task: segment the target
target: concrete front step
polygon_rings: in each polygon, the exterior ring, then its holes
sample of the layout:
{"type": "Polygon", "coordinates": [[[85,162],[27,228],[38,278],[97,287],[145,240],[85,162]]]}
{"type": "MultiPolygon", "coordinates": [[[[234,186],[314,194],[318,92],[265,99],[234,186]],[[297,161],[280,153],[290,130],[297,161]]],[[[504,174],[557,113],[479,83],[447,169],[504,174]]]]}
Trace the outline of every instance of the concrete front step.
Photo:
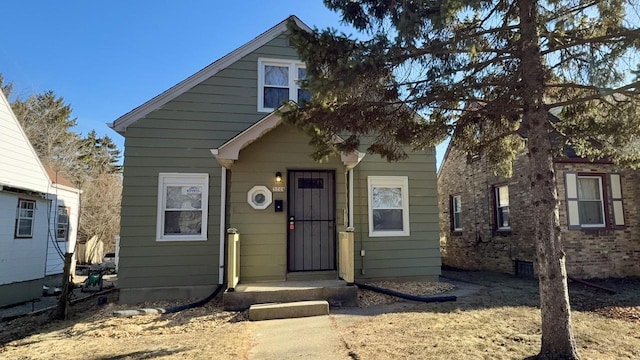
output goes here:
{"type": "Polygon", "coordinates": [[[258,304],[251,305],[249,309],[249,320],[254,321],[277,319],[296,318],[313,316],[328,315],[329,313],[329,303],[323,300],[317,301],[304,301],[284,303],[258,304]]]}
{"type": "Polygon", "coordinates": [[[256,283],[242,283],[237,285],[234,291],[226,291],[223,295],[223,305],[225,310],[238,311],[247,310],[252,304],[279,303],[318,300],[324,300],[328,302],[331,307],[350,307],[357,306],[357,288],[354,286],[348,286],[343,280],[320,280],[316,281],[291,281],[256,283]]]}

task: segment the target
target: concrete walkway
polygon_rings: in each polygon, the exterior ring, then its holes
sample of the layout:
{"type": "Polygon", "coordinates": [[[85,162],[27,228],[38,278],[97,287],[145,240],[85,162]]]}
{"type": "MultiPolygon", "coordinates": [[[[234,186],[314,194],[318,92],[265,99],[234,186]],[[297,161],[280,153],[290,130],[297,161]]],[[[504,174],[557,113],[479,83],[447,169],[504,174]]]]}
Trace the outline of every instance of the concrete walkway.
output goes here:
{"type": "Polygon", "coordinates": [[[335,325],[333,324],[330,316],[315,316],[313,317],[259,321],[253,323],[253,339],[254,345],[249,354],[249,360],[276,360],[299,359],[325,359],[330,360],[351,359],[335,325]]]}
{"type": "MultiPolygon", "coordinates": [[[[413,306],[418,303],[404,300],[393,304],[364,308],[347,308],[331,309],[331,315],[301,318],[269,320],[253,322],[252,338],[253,347],[249,353],[249,360],[267,360],[312,359],[329,360],[352,359],[346,346],[340,335],[337,323],[341,326],[347,326],[364,317],[390,312],[402,311],[413,306]]],[[[444,295],[451,295],[461,297],[470,295],[480,290],[482,285],[450,278],[442,278],[441,281],[450,283],[456,286],[455,290],[444,295]]]]}

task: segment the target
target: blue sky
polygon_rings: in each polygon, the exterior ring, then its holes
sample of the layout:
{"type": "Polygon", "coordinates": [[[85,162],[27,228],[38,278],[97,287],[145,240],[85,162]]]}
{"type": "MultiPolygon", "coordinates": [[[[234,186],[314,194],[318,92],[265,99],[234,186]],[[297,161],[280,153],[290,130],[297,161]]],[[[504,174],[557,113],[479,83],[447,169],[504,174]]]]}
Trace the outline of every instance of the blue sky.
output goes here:
{"type": "MultiPolygon", "coordinates": [[[[311,27],[334,27],[349,33],[353,32],[341,25],[339,16],[325,8],[321,0],[206,1],[202,0],[170,1],[166,0],[144,1],[119,0],[105,1],[75,1],[21,0],[2,2],[3,32],[0,44],[0,71],[8,82],[14,82],[14,94],[20,96],[51,90],[71,105],[78,124],[76,131],[85,134],[93,129],[114,139],[120,149],[124,150],[124,139],[105,125],[160,93],[262,33],[293,13],[311,27]]],[[[442,145],[438,150],[438,161],[442,157],[444,150],[442,145]]]]}

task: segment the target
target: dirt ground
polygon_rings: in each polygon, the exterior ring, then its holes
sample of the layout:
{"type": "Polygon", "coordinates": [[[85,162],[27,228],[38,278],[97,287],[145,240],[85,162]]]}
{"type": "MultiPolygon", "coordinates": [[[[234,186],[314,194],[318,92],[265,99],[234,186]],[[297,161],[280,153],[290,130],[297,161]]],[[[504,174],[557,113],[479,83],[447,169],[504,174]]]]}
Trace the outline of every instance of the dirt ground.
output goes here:
{"type": "MultiPolygon", "coordinates": [[[[359,305],[373,310],[366,316],[349,316],[349,309],[340,311],[341,315],[330,315],[352,359],[523,359],[535,354],[540,345],[539,316],[536,281],[497,274],[468,272],[446,272],[450,278],[483,285],[482,290],[453,302],[431,304],[405,303],[403,308],[388,305],[398,299],[366,291],[359,291],[359,305]]],[[[49,323],[46,315],[27,317],[0,323],[0,359],[38,359],[246,359],[253,344],[251,338],[253,323],[246,321],[246,313],[226,312],[221,310],[220,298],[202,307],[168,315],[148,315],[125,318],[112,317],[113,311],[132,307],[110,303],[100,306],[95,299],[73,305],[70,320],[49,323]]],[[[618,292],[614,295],[578,284],[570,285],[575,332],[579,349],[585,359],[640,359],[640,279],[612,279],[597,282],[618,292]]],[[[379,283],[373,284],[418,295],[442,293],[451,289],[449,284],[409,283],[379,283]]],[[[176,303],[148,303],[142,307],[165,307],[176,303]]]]}

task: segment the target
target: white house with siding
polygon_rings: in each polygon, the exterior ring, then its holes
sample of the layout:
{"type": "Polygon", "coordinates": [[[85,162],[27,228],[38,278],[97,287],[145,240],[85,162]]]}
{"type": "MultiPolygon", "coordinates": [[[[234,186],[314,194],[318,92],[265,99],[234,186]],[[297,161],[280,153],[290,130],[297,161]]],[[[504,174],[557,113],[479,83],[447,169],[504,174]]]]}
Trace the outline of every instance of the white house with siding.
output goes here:
{"type": "Polygon", "coordinates": [[[63,243],[75,241],[79,203],[79,190],[62,188],[60,184],[53,184],[12,110],[6,96],[0,92],[0,307],[40,297],[45,276],[63,272],[52,256],[48,262],[48,243],[56,240],[56,230],[59,223],[57,213],[58,205],[71,208],[68,229],[69,235],[63,243]]]}

